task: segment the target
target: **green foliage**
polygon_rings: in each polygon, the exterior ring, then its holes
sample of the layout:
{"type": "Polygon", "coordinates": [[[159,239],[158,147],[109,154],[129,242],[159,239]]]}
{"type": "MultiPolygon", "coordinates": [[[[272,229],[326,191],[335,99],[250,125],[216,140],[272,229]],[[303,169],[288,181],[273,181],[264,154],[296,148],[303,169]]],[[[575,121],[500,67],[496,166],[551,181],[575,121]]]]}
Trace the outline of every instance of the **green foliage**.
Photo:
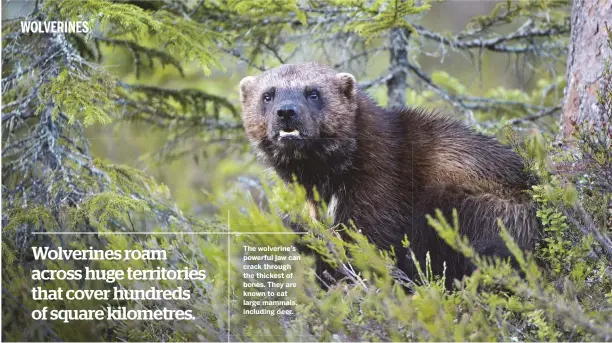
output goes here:
{"type": "Polygon", "coordinates": [[[99,74],[91,76],[97,81],[91,83],[91,79],[86,79],[65,69],[55,79],[41,87],[40,93],[42,100],[37,112],[38,115],[45,109],[49,102],[55,104],[51,116],[55,120],[60,113],[65,113],[68,118],[69,125],[79,118],[85,126],[91,125],[96,123],[107,124],[112,120],[108,113],[115,109],[115,105],[112,93],[112,82],[108,77],[99,74]],[[83,89],[88,89],[87,93],[81,91],[83,89]]]}
{"type": "Polygon", "coordinates": [[[460,81],[450,75],[444,71],[437,71],[432,74],[432,81],[444,88],[452,95],[463,94],[467,93],[466,87],[461,84],[460,81]]]}
{"type": "Polygon", "coordinates": [[[119,4],[101,0],[94,0],[85,2],[76,0],[69,0],[58,2],[47,2],[43,3],[43,10],[47,10],[47,19],[50,20],[57,17],[74,20],[87,18],[91,18],[91,24],[98,24],[106,27],[118,25],[126,32],[130,32],[135,39],[145,34],[159,31],[162,27],[149,13],[136,6],[128,4],[119,4]]]}
{"type": "Polygon", "coordinates": [[[538,18],[533,14],[540,10],[544,10],[548,11],[549,15],[545,20],[547,20],[554,25],[559,25],[565,16],[563,9],[570,2],[566,0],[522,0],[518,1],[507,1],[497,3],[489,15],[481,16],[477,16],[473,18],[468,26],[469,29],[476,31],[485,30],[501,22],[506,23],[510,23],[518,17],[522,15],[530,16],[536,20],[543,20],[543,18],[538,18]]]}
{"type": "Polygon", "coordinates": [[[417,5],[417,2],[413,0],[403,1],[392,0],[362,1],[338,1],[341,6],[351,7],[355,9],[349,15],[356,20],[347,26],[346,30],[353,31],[357,33],[368,40],[374,39],[384,32],[394,28],[404,28],[413,30],[414,28],[408,19],[411,16],[422,13],[430,8],[427,1],[421,5],[417,5]]]}
{"type": "Polygon", "coordinates": [[[85,1],[71,0],[58,2],[50,1],[45,2],[43,10],[47,10],[47,18],[69,19],[76,18],[91,18],[90,28],[100,24],[102,30],[117,31],[130,35],[134,41],[150,38],[154,40],[151,44],[158,45],[164,45],[167,51],[177,55],[181,60],[188,61],[196,60],[207,75],[210,71],[210,65],[221,67],[217,59],[211,54],[211,48],[216,40],[224,38],[212,29],[204,29],[191,20],[173,15],[166,11],[158,11],[154,15],[136,6],[126,3],[113,3],[102,0],[89,0],[85,1]]]}
{"type": "Polygon", "coordinates": [[[294,0],[288,1],[283,1],[265,0],[261,1],[257,0],[249,0],[245,1],[239,0],[233,0],[228,2],[228,6],[237,12],[238,14],[252,16],[253,19],[269,19],[270,14],[281,15],[291,13],[295,14],[296,18],[301,24],[306,25],[307,23],[307,18],[305,13],[299,8],[299,2],[294,0]]]}
{"type": "Polygon", "coordinates": [[[52,230],[58,226],[53,215],[46,208],[39,206],[27,210],[23,209],[15,209],[10,215],[12,219],[7,225],[3,227],[3,232],[9,232],[16,231],[21,225],[31,225],[37,228],[43,228],[46,230],[52,230]]]}
{"type": "Polygon", "coordinates": [[[109,225],[109,220],[112,218],[116,220],[126,220],[130,212],[139,213],[144,213],[151,212],[151,210],[144,201],[128,198],[130,197],[121,196],[111,193],[100,193],[91,197],[82,203],[82,207],[75,215],[75,219],[73,219],[73,227],[76,221],[81,221],[81,214],[86,213],[90,223],[95,226],[99,226],[102,230],[109,225]]]}

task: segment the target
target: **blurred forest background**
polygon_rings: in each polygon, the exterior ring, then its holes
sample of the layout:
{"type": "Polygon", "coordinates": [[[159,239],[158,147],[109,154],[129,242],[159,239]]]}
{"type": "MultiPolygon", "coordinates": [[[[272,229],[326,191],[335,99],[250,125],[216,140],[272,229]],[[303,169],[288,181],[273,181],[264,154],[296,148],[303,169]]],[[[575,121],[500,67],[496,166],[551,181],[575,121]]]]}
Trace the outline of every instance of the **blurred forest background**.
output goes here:
{"type": "MultiPolygon", "coordinates": [[[[602,119],[594,125],[565,120],[563,103],[573,2],[567,1],[421,1],[417,0],[243,1],[3,1],[2,116],[3,335],[9,340],[238,340],[408,341],[414,340],[612,340],[612,242],[611,152],[609,126],[612,100],[609,64],[610,48],[604,24],[598,37],[606,53],[592,63],[603,81],[595,92],[602,119]],[[236,315],[229,320],[218,313],[227,313],[227,283],[239,294],[240,284],[227,277],[226,244],[221,237],[86,236],[79,238],[32,236],[33,231],[197,231],[224,230],[228,212],[242,231],[285,230],[271,207],[300,216],[304,199],[299,187],[280,188],[272,175],[257,163],[241,129],[238,81],[279,64],[315,60],[354,74],[363,88],[384,106],[421,106],[440,109],[465,121],[470,126],[516,147],[543,181],[533,191],[544,226],[544,240],[533,256],[520,257],[525,279],[503,264],[474,259],[483,272],[465,280],[458,291],[445,290],[441,281],[424,270],[421,280],[405,280],[392,268],[391,257],[378,252],[359,236],[353,243],[341,242],[315,227],[307,240],[329,259],[357,267],[331,290],[320,290],[305,258],[297,297],[303,305],[295,317],[277,317],[259,321],[239,316],[239,297],[230,299],[236,315]],[[50,322],[31,323],[28,312],[43,305],[29,300],[28,270],[37,265],[27,249],[33,244],[54,246],[165,247],[178,256],[171,266],[198,265],[214,276],[207,285],[188,285],[197,296],[185,305],[199,313],[196,325],[176,323],[79,323],[72,326],[50,322]],[[20,34],[19,20],[87,20],[94,29],[88,34],[20,34]],[[340,251],[361,251],[353,257],[327,250],[329,241],[340,251]],[[400,285],[410,288],[415,296],[406,294],[400,285]],[[13,325],[28,322],[26,329],[13,325]]],[[[450,224],[437,217],[431,225],[459,250],[473,255],[450,224]]],[[[230,243],[288,244],[295,238],[238,237],[230,243]]],[[[580,0],[581,6],[601,10],[598,20],[612,13],[610,1],[580,0]]],[[[230,261],[231,270],[241,271],[238,259],[230,261]]],[[[137,302],[130,306],[153,307],[160,304],[137,302]]],[[[67,264],[47,264],[46,268],[68,268],[67,264]]],[[[98,268],[117,268],[111,264],[95,263],[98,268]]]]}
{"type": "MultiPolygon", "coordinates": [[[[200,139],[205,133],[181,141],[180,156],[176,151],[170,152],[173,158],[159,163],[142,157],[160,154],[173,134],[164,128],[154,130],[145,122],[116,122],[109,125],[96,124],[86,128],[86,135],[91,143],[92,155],[144,170],[169,187],[180,208],[196,215],[206,212],[207,200],[201,190],[210,190],[214,181],[231,176],[221,169],[229,150],[243,150],[246,138],[241,136],[223,137],[222,142],[211,139],[200,139]]],[[[536,54],[506,54],[492,52],[488,50],[458,51],[432,40],[420,38],[423,42],[408,48],[414,59],[428,75],[435,74],[442,87],[448,86],[448,92],[462,91],[475,97],[495,95],[520,100],[526,99],[532,92],[543,91],[550,95],[541,100],[550,105],[562,98],[565,67],[564,45],[559,44],[557,48],[541,52],[542,58],[536,54]],[[555,80],[544,88],[542,78],[555,80]]],[[[346,34],[327,39],[313,26],[313,34],[308,34],[309,29],[301,30],[300,37],[290,37],[293,45],[297,44],[301,47],[292,55],[294,47],[286,47],[270,38],[271,47],[258,47],[267,61],[260,63],[261,67],[274,67],[280,63],[273,50],[278,50],[283,62],[317,61],[339,66],[338,69],[353,73],[363,82],[377,82],[368,90],[383,106],[387,104],[386,82],[376,79],[387,75],[390,62],[389,43],[379,38],[364,50],[362,39],[346,34]]],[[[239,58],[225,55],[219,62],[223,68],[213,68],[210,75],[205,75],[197,61],[182,64],[182,73],[171,65],[154,64],[153,68],[147,68],[148,61],[143,59],[140,66],[135,64],[133,52],[118,44],[107,46],[101,44],[102,65],[115,76],[127,83],[135,83],[169,89],[195,89],[209,94],[226,98],[239,110],[237,85],[242,77],[260,72],[239,58]],[[138,68],[146,69],[139,73],[138,68]]],[[[434,32],[448,33],[459,32],[467,27],[475,17],[488,15],[500,3],[491,1],[431,2],[431,9],[420,15],[418,22],[434,32]]],[[[411,89],[406,91],[408,105],[444,108],[458,116],[462,115],[441,101],[427,101],[427,95],[436,96],[419,80],[414,78],[408,82],[411,89]]],[[[528,112],[515,105],[490,119],[491,125],[500,128],[499,121],[503,118],[518,118],[528,112]]],[[[12,11],[29,13],[33,2],[7,1],[4,13],[8,16],[12,11]]],[[[554,124],[558,117],[555,111],[538,123],[552,133],[555,129],[554,124]]],[[[495,28],[494,32],[507,33],[517,29],[520,23],[510,23],[495,28]]],[[[237,46],[239,52],[250,60],[248,46],[237,46]]],[[[237,159],[257,170],[257,166],[251,166],[252,155],[237,159]]],[[[278,32],[279,37],[285,37],[284,33],[278,32]]]]}

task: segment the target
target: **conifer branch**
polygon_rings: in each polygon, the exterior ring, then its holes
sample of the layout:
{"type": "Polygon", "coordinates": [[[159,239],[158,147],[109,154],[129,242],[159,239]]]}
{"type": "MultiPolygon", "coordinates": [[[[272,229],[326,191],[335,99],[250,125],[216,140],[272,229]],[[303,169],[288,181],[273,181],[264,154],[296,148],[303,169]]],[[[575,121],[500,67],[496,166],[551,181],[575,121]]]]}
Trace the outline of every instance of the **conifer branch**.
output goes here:
{"type": "Polygon", "coordinates": [[[132,54],[135,67],[136,77],[140,79],[141,70],[144,65],[143,60],[148,59],[148,69],[152,70],[154,67],[153,61],[157,60],[162,66],[171,65],[184,77],[184,71],[180,62],[174,57],[165,51],[157,49],[149,48],[143,46],[135,42],[130,40],[114,39],[97,35],[93,35],[93,39],[97,42],[102,42],[110,46],[121,47],[127,48],[132,54]]]}

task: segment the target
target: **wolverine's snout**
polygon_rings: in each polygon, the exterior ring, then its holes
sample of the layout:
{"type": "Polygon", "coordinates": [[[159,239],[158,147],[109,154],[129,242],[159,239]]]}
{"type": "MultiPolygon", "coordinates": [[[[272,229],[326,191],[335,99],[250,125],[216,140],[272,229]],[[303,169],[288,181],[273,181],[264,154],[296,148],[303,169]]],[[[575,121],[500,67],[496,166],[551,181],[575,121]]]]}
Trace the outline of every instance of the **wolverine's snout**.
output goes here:
{"type": "Polygon", "coordinates": [[[293,100],[283,100],[272,112],[277,114],[273,121],[272,138],[283,144],[284,143],[298,139],[302,137],[300,117],[302,113],[301,114],[300,104],[293,100]]]}
{"type": "Polygon", "coordinates": [[[277,115],[283,120],[288,120],[293,119],[299,115],[299,111],[298,106],[294,104],[289,102],[289,103],[285,102],[280,105],[277,111],[277,115]]]}

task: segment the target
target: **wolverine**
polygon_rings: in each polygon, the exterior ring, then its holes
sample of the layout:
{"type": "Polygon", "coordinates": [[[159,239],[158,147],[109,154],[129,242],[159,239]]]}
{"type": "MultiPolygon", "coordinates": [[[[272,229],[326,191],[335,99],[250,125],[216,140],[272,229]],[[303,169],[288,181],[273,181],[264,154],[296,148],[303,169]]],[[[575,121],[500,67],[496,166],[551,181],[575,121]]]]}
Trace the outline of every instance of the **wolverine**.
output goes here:
{"type": "Polygon", "coordinates": [[[438,208],[451,223],[453,209],[457,209],[460,234],[468,238],[477,253],[483,256],[512,257],[500,235],[499,218],[520,248],[527,250],[533,249],[538,233],[536,210],[527,191],[533,183],[520,156],[494,139],[473,131],[458,120],[435,112],[413,108],[387,109],[380,106],[359,88],[354,76],[317,63],[284,64],[240,81],[240,90],[243,122],[247,137],[254,147],[261,162],[272,168],[286,183],[295,180],[307,190],[308,202],[316,207],[314,189],[328,206],[328,213],[335,225],[352,223],[380,249],[394,249],[398,257],[398,267],[414,280],[416,270],[407,248],[401,242],[407,235],[412,252],[422,266],[429,251],[434,273],[445,273],[448,281],[471,273],[474,267],[467,259],[447,245],[427,223],[426,214],[433,215],[438,208]]]}

